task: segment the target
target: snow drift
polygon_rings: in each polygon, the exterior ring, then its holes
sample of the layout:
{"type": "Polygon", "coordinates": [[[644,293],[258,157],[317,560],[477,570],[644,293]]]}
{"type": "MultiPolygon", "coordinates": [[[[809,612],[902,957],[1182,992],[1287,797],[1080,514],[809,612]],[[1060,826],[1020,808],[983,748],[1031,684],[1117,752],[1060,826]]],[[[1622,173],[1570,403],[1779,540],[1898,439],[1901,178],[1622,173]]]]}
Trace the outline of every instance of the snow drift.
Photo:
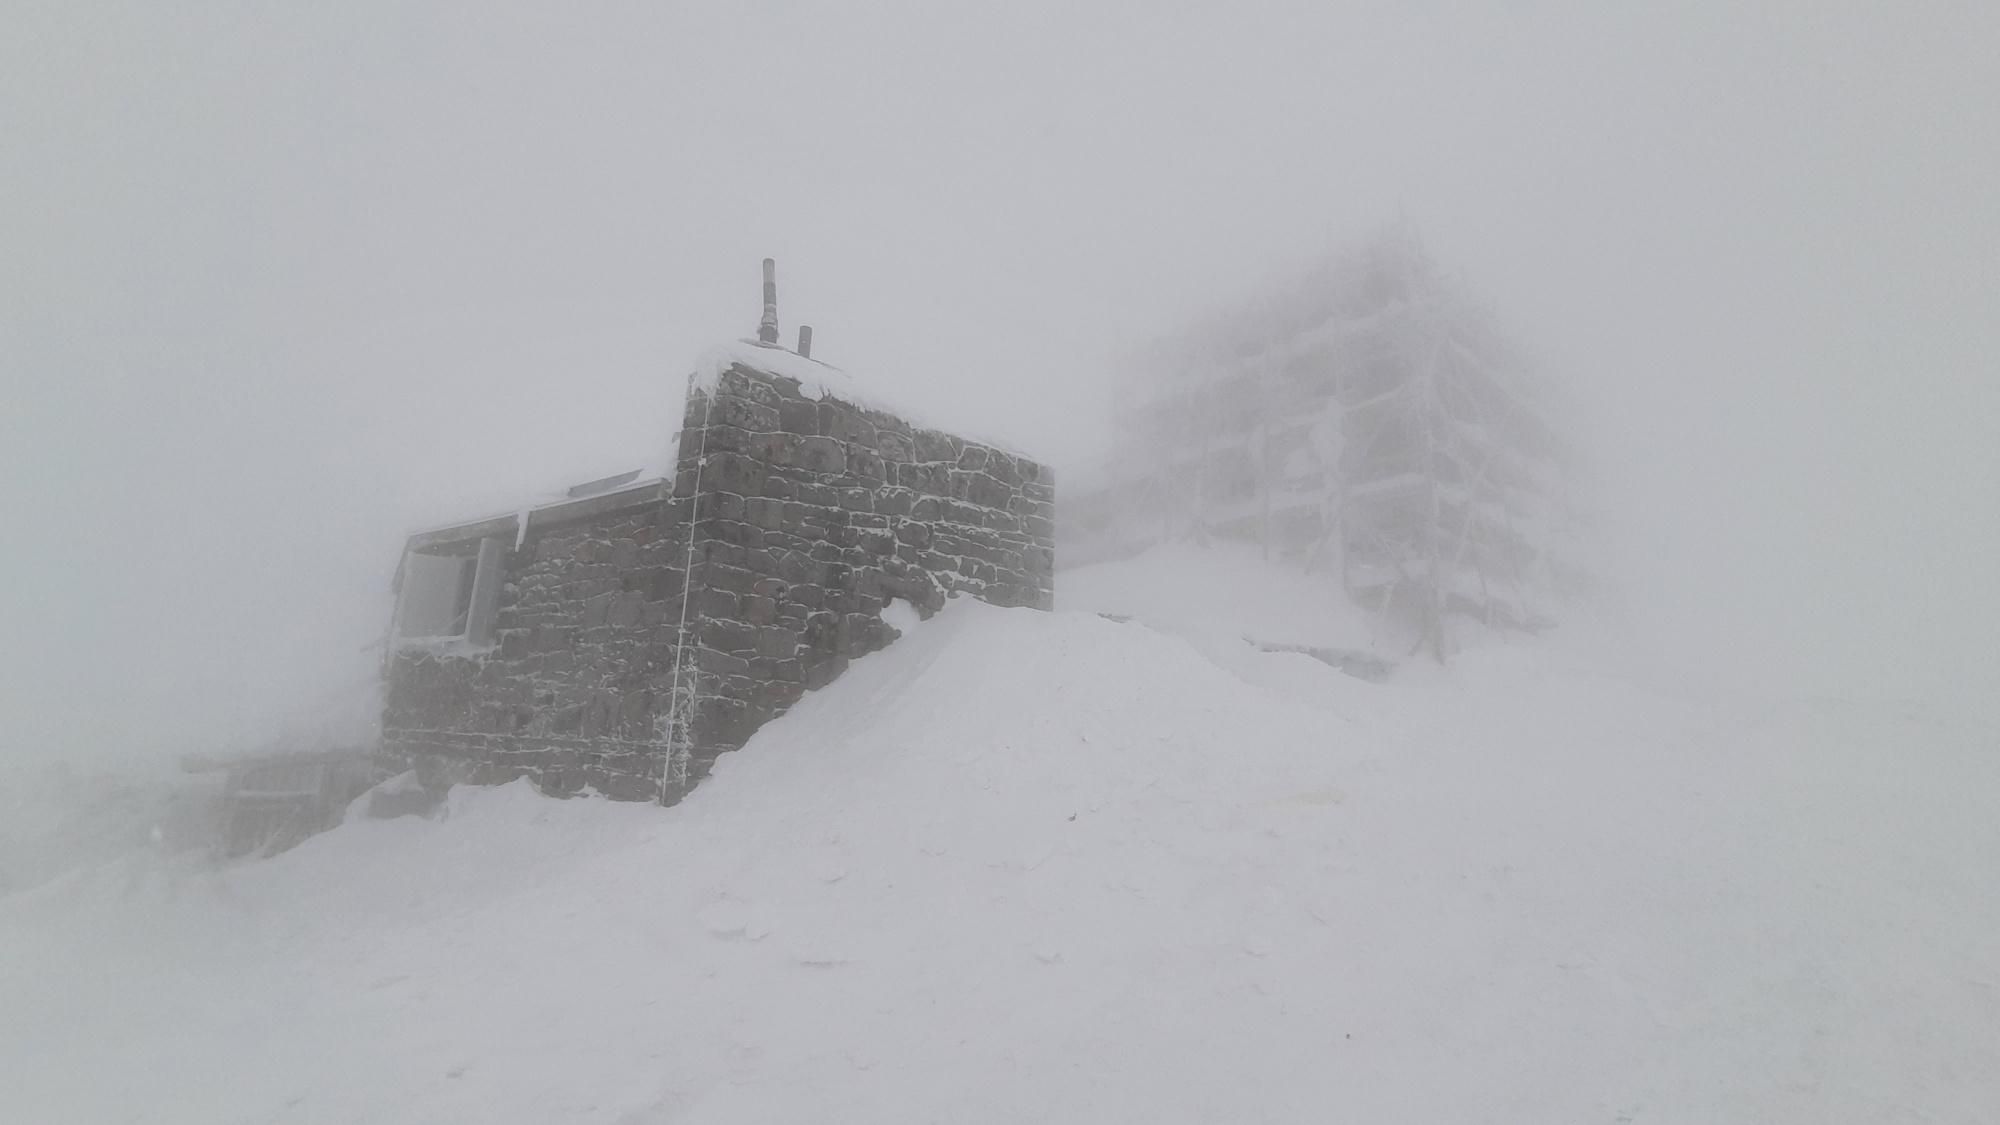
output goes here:
{"type": "Polygon", "coordinates": [[[688,1122],[857,1121],[1678,1121],[1973,1120],[2000,1100],[1990,1044],[2000,1040],[2000,905],[1984,858],[2000,852],[1988,803],[2000,776],[1992,731],[1917,713],[1728,703],[1658,691],[1548,644],[1476,652],[1451,669],[1406,668],[1388,685],[1361,683],[1311,660],[1074,612],[1046,614],[957,604],[772,723],[677,809],[544,799],[523,786],[455,792],[442,817],[350,824],[277,859],[213,872],[128,860],[0,900],[0,1117],[19,1120],[688,1122]]]}

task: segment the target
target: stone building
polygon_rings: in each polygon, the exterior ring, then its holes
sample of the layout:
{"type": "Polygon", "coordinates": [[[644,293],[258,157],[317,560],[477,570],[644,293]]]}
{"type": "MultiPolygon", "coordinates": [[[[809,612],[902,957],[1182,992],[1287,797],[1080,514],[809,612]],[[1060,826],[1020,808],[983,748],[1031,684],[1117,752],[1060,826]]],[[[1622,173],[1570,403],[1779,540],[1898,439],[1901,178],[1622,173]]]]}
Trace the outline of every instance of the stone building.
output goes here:
{"type": "Polygon", "coordinates": [[[706,774],[717,755],[741,746],[757,728],[899,634],[894,622],[930,616],[954,595],[1047,610],[1053,603],[1053,481],[1047,467],[1000,446],[916,425],[875,401],[843,372],[777,346],[768,289],[765,338],[713,352],[690,379],[684,422],[670,473],[637,471],[578,487],[555,503],[413,535],[405,547],[387,669],[381,753],[390,769],[414,769],[427,781],[503,782],[526,775],[548,792],[672,802],[706,774]]]}

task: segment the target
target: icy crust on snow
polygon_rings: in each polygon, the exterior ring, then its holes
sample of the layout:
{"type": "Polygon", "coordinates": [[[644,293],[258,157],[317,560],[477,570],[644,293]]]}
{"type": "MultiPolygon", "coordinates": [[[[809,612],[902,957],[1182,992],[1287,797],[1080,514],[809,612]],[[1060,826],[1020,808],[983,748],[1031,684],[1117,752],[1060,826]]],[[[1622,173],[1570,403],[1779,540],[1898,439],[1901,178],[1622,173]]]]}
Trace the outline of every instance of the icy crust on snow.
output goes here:
{"type": "Polygon", "coordinates": [[[1992,731],[1865,709],[1733,708],[1645,688],[1585,655],[1525,643],[1367,685],[1300,657],[1247,653],[1227,667],[1178,637],[1084,613],[1046,614],[958,602],[765,728],[678,808],[541,798],[524,784],[454,792],[442,816],[350,824],[271,861],[207,872],[124,864],[0,901],[0,1119],[31,1121],[919,1122],[1680,1121],[1980,1120],[2000,1098],[1989,1045],[2000,1040],[2000,907],[1981,857],[2000,853],[1990,799],[2000,783],[1992,731]]]}

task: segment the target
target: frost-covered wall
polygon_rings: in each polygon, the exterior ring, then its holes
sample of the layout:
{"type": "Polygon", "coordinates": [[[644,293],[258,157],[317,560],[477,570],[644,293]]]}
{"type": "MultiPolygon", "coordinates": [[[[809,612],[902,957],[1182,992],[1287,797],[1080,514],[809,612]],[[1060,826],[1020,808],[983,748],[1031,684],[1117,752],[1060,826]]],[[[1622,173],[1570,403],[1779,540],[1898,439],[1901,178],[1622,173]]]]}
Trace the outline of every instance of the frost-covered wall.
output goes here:
{"type": "Polygon", "coordinates": [[[1053,607],[1053,482],[1046,467],[993,446],[912,425],[893,414],[811,394],[819,388],[736,363],[719,373],[711,393],[692,396],[677,476],[683,492],[701,491],[693,526],[701,620],[695,634],[703,709],[695,731],[698,754],[733,749],[801,693],[833,679],[853,657],[881,648],[894,636],[880,615],[890,600],[903,599],[927,617],[951,594],[968,594],[1002,606],[1053,607]]]}
{"type": "Polygon", "coordinates": [[[906,601],[925,617],[958,593],[1003,605],[1049,608],[1053,601],[1053,482],[1046,467],[996,446],[913,425],[895,414],[831,397],[853,389],[790,353],[751,351],[716,361],[692,385],[674,479],[532,515],[525,535],[512,522],[490,521],[458,530],[507,541],[490,648],[419,646],[396,650],[389,663],[383,751],[392,765],[484,784],[528,775],[552,793],[590,788],[626,799],[673,798],[704,776],[717,755],[740,746],[758,727],[896,635],[882,614],[892,600],[906,601]]]}
{"type": "MultiPolygon", "coordinates": [[[[417,766],[427,772],[485,784],[533,775],[548,791],[573,792],[587,786],[619,795],[641,796],[656,777],[655,714],[673,662],[682,581],[681,508],[659,484],[586,505],[531,528],[503,557],[504,576],[491,647],[481,651],[432,646],[403,647],[392,655],[385,696],[384,749],[395,767],[417,766]]],[[[518,530],[510,523],[501,539],[512,544],[518,530]]]]}

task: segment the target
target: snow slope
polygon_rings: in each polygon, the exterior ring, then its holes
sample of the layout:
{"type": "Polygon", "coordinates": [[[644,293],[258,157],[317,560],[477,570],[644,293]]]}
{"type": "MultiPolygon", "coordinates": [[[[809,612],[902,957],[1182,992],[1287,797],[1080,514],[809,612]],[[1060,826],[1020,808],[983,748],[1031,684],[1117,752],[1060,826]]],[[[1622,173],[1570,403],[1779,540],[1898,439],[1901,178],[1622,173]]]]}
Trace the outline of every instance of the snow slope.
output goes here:
{"type": "Polygon", "coordinates": [[[2000,1104],[2000,902],[1993,871],[2000,764],[1994,731],[1930,715],[1826,706],[1728,704],[1656,690],[1552,645],[1477,652],[1448,670],[1410,666],[1385,686],[1349,679],[1305,657],[1229,651],[1094,616],[955,605],[769,726],[678,809],[542,799],[521,786],[455,793],[446,817],[351,824],[274,860],[212,872],[132,858],[0,902],[0,1121],[407,1122],[1978,1121],[2000,1104]]]}
{"type": "Polygon", "coordinates": [[[1369,619],[1348,600],[1331,576],[1264,564],[1257,546],[1222,542],[1204,548],[1177,542],[1157,547],[1133,558],[1098,563],[1061,572],[1057,592],[1059,608],[1092,611],[1132,617],[1192,639],[1242,639],[1245,635],[1270,644],[1319,646],[1377,652],[1385,658],[1401,657],[1409,646],[1380,645],[1369,619]]]}

